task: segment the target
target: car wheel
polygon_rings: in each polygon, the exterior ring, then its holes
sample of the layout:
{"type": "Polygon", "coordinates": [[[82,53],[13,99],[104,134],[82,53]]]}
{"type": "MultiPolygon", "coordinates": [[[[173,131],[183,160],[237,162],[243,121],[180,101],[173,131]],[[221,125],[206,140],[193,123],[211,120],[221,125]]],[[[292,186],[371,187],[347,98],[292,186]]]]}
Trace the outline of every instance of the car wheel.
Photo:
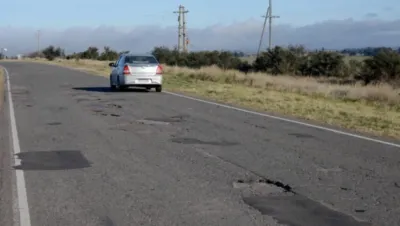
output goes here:
{"type": "Polygon", "coordinates": [[[156,92],[162,92],[162,86],[160,86],[162,85],[158,86],[154,89],[156,89],[156,92]]]}

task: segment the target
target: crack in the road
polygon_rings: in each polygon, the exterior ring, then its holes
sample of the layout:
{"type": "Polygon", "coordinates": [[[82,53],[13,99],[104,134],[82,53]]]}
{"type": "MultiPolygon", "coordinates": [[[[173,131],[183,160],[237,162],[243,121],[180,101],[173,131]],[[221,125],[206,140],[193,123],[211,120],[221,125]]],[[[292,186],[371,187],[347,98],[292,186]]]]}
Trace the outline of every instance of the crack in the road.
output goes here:
{"type": "Polygon", "coordinates": [[[141,124],[152,125],[168,125],[171,123],[167,122],[160,121],[146,120],[137,120],[137,122],[141,124]]]}
{"type": "Polygon", "coordinates": [[[50,122],[46,124],[48,125],[52,125],[53,126],[60,125],[63,123],[59,122],[50,122]]]}
{"type": "Polygon", "coordinates": [[[184,121],[190,116],[186,115],[175,115],[177,116],[165,117],[154,117],[144,118],[144,120],[153,121],[168,122],[166,123],[182,122],[184,121]]]}
{"type": "Polygon", "coordinates": [[[240,144],[236,142],[222,141],[206,141],[195,138],[177,137],[170,139],[172,142],[182,144],[195,144],[206,145],[225,146],[232,146],[240,144]]]}
{"type": "Polygon", "coordinates": [[[294,136],[297,138],[314,138],[314,136],[308,134],[300,133],[290,133],[287,135],[294,136]]]}

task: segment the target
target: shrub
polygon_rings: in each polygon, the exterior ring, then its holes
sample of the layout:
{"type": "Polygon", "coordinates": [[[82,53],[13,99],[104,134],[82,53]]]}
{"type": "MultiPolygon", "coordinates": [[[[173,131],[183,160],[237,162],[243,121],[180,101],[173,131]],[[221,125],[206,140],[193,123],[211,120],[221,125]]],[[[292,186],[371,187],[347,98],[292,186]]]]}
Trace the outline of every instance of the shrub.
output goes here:
{"type": "MultiPolygon", "coordinates": [[[[291,75],[321,77],[330,77],[330,79],[336,79],[342,83],[354,83],[361,80],[365,85],[383,81],[390,84],[400,84],[400,49],[395,50],[381,47],[377,48],[367,48],[359,50],[355,49],[348,49],[341,52],[320,50],[316,51],[308,51],[302,46],[289,46],[285,48],[277,46],[270,50],[262,52],[253,62],[249,62],[243,59],[244,54],[240,52],[220,51],[203,51],[184,53],[180,52],[176,49],[170,49],[163,46],[153,48],[152,54],[157,58],[160,63],[172,66],[178,66],[196,69],[207,66],[216,66],[223,70],[237,70],[246,74],[249,72],[264,72],[275,75],[291,75]],[[347,60],[343,54],[347,54],[356,57],[360,53],[373,56],[369,58],[360,58],[347,60]]],[[[126,53],[129,51],[118,52],[106,46],[100,54],[97,47],[89,46],[85,51],[71,54],[65,58],[70,59],[95,59],[105,61],[115,61],[121,53],[126,53]]],[[[64,51],[58,47],[50,46],[39,52],[35,52],[28,55],[31,57],[43,56],[50,60],[64,56],[64,51]]]]}

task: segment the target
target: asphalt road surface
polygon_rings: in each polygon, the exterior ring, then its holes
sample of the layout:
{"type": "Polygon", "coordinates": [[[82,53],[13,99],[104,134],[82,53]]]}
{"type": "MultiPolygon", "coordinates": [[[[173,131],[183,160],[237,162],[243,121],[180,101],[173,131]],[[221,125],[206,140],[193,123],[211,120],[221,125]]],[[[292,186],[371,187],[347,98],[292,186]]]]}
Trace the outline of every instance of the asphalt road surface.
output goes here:
{"type": "Polygon", "coordinates": [[[5,226],[18,222],[23,226],[115,226],[148,225],[215,225],[228,226],[239,225],[342,226],[357,225],[400,226],[400,147],[375,142],[226,108],[168,94],[135,90],[124,92],[111,92],[108,88],[108,79],[54,66],[24,63],[2,63],[9,72],[13,104],[10,109],[8,98],[0,115],[0,225],[5,226]],[[13,117],[15,117],[19,150],[15,150],[16,136],[11,133],[13,117]],[[13,153],[17,153],[19,164],[14,165],[13,153]]]}

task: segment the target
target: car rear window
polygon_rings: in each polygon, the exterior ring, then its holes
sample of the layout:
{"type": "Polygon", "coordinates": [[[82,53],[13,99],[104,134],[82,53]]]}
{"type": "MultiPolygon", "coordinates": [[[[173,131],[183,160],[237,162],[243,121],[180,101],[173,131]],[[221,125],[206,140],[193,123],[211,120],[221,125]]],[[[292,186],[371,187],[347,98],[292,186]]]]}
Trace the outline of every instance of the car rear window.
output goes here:
{"type": "Polygon", "coordinates": [[[158,63],[156,59],[154,57],[150,56],[126,56],[125,61],[125,63],[130,64],[156,64],[158,63]]]}

